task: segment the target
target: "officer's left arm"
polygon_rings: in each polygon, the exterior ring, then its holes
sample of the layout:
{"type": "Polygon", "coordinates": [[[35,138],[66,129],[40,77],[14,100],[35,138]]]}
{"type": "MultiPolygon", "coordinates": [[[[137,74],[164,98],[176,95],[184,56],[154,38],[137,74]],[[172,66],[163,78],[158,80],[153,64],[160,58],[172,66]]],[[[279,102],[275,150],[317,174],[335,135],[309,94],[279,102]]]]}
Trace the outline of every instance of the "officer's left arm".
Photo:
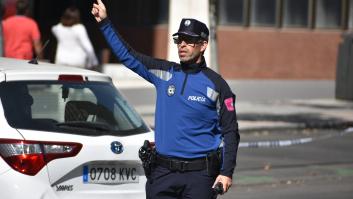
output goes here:
{"type": "Polygon", "coordinates": [[[227,83],[223,80],[223,84],[221,84],[219,100],[220,105],[219,114],[219,119],[221,130],[223,137],[224,146],[223,147],[223,164],[221,169],[220,174],[217,178],[215,184],[219,181],[222,182],[225,192],[230,187],[231,183],[232,176],[236,165],[237,154],[240,137],[239,133],[235,107],[235,96],[232,92],[227,83]]]}

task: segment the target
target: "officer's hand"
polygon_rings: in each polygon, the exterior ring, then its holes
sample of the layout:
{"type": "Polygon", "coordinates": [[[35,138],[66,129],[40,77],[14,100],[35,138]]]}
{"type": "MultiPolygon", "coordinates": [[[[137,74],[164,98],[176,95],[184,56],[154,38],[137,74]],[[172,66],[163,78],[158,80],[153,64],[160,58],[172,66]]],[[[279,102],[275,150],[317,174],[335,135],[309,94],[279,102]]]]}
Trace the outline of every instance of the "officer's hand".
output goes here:
{"type": "Polygon", "coordinates": [[[215,187],[218,182],[221,182],[223,185],[223,189],[225,194],[231,186],[232,184],[232,179],[226,176],[220,175],[219,174],[215,181],[212,188],[216,188],[215,187]]]}
{"type": "Polygon", "coordinates": [[[95,18],[97,22],[99,22],[106,18],[107,16],[107,14],[105,6],[102,1],[103,0],[97,0],[97,5],[95,2],[93,5],[91,12],[92,14],[95,18]]]}

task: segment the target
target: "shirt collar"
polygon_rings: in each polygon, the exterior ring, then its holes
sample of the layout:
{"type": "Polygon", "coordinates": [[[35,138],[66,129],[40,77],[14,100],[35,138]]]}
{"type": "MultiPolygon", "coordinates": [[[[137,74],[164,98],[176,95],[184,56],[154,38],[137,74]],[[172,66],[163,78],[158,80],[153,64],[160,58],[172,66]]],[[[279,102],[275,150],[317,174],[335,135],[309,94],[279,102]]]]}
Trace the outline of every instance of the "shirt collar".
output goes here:
{"type": "Polygon", "coordinates": [[[202,55],[202,59],[200,63],[195,63],[189,64],[181,62],[180,63],[182,70],[186,73],[195,73],[199,72],[203,69],[207,67],[205,60],[205,59],[202,55]]]}

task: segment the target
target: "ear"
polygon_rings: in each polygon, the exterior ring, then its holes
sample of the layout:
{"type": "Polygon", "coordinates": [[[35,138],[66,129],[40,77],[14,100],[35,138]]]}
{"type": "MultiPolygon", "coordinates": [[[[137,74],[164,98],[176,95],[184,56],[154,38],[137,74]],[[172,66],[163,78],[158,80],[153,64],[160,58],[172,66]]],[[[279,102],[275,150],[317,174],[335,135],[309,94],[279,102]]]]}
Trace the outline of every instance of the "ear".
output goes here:
{"type": "Polygon", "coordinates": [[[208,45],[208,41],[204,41],[201,46],[201,47],[200,51],[202,52],[206,52],[205,51],[208,45]]]}

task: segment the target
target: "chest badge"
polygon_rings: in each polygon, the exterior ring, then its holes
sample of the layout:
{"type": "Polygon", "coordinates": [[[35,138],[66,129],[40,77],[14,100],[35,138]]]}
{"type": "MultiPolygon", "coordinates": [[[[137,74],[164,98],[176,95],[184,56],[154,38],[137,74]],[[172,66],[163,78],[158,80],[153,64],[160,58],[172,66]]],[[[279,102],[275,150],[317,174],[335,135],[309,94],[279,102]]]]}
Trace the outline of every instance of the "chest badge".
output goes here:
{"type": "Polygon", "coordinates": [[[175,94],[175,86],[173,85],[169,85],[167,91],[168,96],[171,96],[175,94]]]}

